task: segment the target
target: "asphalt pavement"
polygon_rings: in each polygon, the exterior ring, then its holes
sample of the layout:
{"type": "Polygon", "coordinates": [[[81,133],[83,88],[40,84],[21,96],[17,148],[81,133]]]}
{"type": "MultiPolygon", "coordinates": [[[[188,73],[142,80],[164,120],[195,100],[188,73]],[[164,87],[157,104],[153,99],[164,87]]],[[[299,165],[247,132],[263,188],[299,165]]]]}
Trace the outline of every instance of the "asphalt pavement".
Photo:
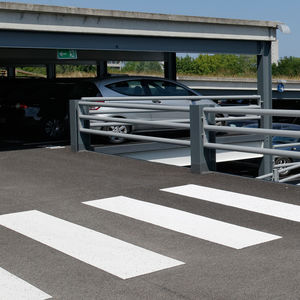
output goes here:
{"type": "Polygon", "coordinates": [[[108,155],[88,152],[72,153],[69,148],[46,148],[0,152],[0,279],[0,299],[219,299],[300,299],[300,213],[300,187],[263,181],[218,173],[200,175],[190,173],[191,169],[108,155]]]}

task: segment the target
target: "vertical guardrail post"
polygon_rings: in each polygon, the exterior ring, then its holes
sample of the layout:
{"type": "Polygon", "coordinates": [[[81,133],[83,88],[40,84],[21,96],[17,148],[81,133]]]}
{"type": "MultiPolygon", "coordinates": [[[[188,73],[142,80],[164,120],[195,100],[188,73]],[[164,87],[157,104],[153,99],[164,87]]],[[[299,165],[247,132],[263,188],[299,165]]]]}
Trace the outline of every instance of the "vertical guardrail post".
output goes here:
{"type": "MultiPolygon", "coordinates": [[[[210,171],[216,171],[216,149],[208,149],[204,147],[204,152],[208,166],[210,171]]],[[[214,131],[210,131],[206,132],[204,129],[204,136],[206,141],[210,143],[215,143],[216,141],[216,132],[214,131]]],[[[211,125],[216,125],[215,118],[215,113],[204,113],[204,115],[208,124],[211,125]]],[[[214,105],[208,105],[208,107],[214,107],[214,105]]]]}
{"type": "MultiPolygon", "coordinates": [[[[262,109],[272,109],[272,80],[271,57],[271,42],[261,42],[261,53],[257,57],[257,75],[258,83],[257,85],[258,89],[258,93],[261,97],[262,109]]],[[[270,155],[264,155],[260,168],[259,172],[261,175],[265,174],[272,173],[273,165],[273,157],[270,155]]],[[[268,129],[272,129],[272,116],[263,115],[261,119],[261,128],[268,129]]],[[[264,148],[272,148],[272,136],[264,136],[264,148]]]]}
{"type": "Polygon", "coordinates": [[[70,137],[71,149],[73,152],[77,152],[79,151],[78,146],[78,112],[77,114],[78,108],[78,104],[79,100],[70,100],[69,103],[69,112],[70,132],[70,137]]]}
{"type": "MultiPolygon", "coordinates": [[[[203,108],[210,105],[196,105],[192,104],[190,107],[190,129],[191,151],[191,169],[192,173],[202,173],[215,170],[216,160],[215,149],[204,149],[204,140],[205,136],[203,119],[204,117],[203,108]]],[[[209,133],[206,136],[209,141],[213,142],[213,134],[209,133]]],[[[209,122],[213,120],[212,119],[207,121],[209,122]]]]}
{"type": "Polygon", "coordinates": [[[280,177],[279,172],[279,170],[275,168],[273,170],[272,181],[277,182],[279,182],[280,177]]]}
{"type": "Polygon", "coordinates": [[[79,105],[79,100],[71,100],[69,105],[70,125],[70,127],[71,151],[76,152],[90,149],[90,135],[85,133],[80,133],[80,128],[89,128],[89,120],[81,120],[78,118],[79,112],[82,114],[88,114],[89,112],[89,108],[90,107],[86,106],[79,105]]]}

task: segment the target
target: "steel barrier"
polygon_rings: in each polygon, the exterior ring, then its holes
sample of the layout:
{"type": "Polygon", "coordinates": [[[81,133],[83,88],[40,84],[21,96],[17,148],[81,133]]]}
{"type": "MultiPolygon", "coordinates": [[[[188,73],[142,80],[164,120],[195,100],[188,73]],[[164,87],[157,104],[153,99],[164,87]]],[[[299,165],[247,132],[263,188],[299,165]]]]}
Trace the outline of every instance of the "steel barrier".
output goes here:
{"type": "MultiPolygon", "coordinates": [[[[216,149],[230,150],[235,151],[247,152],[272,156],[280,156],[284,155],[295,158],[300,159],[300,153],[283,150],[265,148],[266,142],[263,148],[216,143],[216,132],[221,132],[245,134],[261,134],[262,140],[276,135],[300,138],[300,132],[288,130],[277,130],[269,128],[264,123],[264,116],[277,116],[300,117],[300,112],[289,110],[273,110],[260,108],[260,96],[215,96],[209,98],[214,100],[229,99],[256,99],[259,104],[254,106],[234,107],[219,107],[215,105],[200,104],[196,102],[208,98],[204,96],[178,96],[176,97],[117,97],[109,98],[105,97],[85,98],[70,101],[71,147],[73,151],[91,150],[90,135],[112,136],[117,137],[136,140],[156,142],[187,146],[191,147],[191,171],[197,173],[201,173],[216,170],[216,149]],[[131,124],[129,125],[140,124],[181,129],[190,129],[190,140],[174,139],[142,135],[117,133],[109,131],[92,128],[96,126],[101,127],[110,126],[117,124],[131,124]],[[103,107],[108,107],[113,108],[115,112],[120,114],[124,112],[129,113],[136,114],[147,111],[156,112],[162,111],[169,112],[174,111],[189,112],[190,116],[190,120],[153,121],[133,118],[129,119],[119,118],[108,116],[112,112],[96,112],[97,115],[89,108],[96,105],[103,107]],[[262,128],[249,128],[233,127],[216,125],[216,122],[225,122],[235,120],[246,120],[261,119],[262,128]],[[134,103],[135,101],[160,100],[191,100],[191,107],[151,104],[146,104],[134,103]],[[224,116],[220,118],[214,117],[219,114],[224,116]],[[96,122],[91,126],[90,121],[96,122]]],[[[266,174],[273,173],[273,165],[270,165],[262,171],[266,174]]]]}

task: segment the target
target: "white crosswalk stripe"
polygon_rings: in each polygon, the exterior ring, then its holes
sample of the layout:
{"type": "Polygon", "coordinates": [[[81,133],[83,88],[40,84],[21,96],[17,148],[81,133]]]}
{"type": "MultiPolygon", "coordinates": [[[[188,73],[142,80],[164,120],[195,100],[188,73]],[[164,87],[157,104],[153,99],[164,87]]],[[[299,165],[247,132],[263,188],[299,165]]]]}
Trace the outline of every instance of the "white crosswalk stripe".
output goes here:
{"type": "Polygon", "coordinates": [[[284,219],[297,222],[300,222],[300,206],[281,202],[258,197],[237,193],[202,186],[190,184],[186,185],[162,189],[160,190],[167,192],[175,194],[194,198],[215,203],[250,211],[284,219]]]}
{"type": "Polygon", "coordinates": [[[274,240],[281,238],[280,236],[270,234],[247,228],[219,221],[179,210],[141,201],[122,196],[115,197],[85,202],[82,203],[95,207],[112,212],[130,217],[142,221],[156,225],[178,232],[186,234],[212,242],[234,248],[239,249],[274,240]]]}
{"type": "MultiPolygon", "coordinates": [[[[50,247],[120,278],[126,279],[182,265],[184,262],[148,250],[104,234],[35,210],[4,215],[0,215],[0,225],[1,225],[50,247]]],[[[172,208],[122,196],[108,198],[84,202],[86,205],[128,217],[180,233],[188,235],[214,243],[236,249],[240,249],[280,239],[280,236],[220,221],[172,208]]],[[[181,186],[162,189],[162,191],[237,208],[294,221],[300,222],[300,210],[299,206],[257,197],[190,184],[181,186]]],[[[49,295],[21,279],[0,268],[0,299],[51,299],[49,295]]]]}
{"type": "Polygon", "coordinates": [[[32,285],[10,273],[2,268],[0,268],[0,299],[3,300],[43,300],[52,298],[51,296],[45,293],[32,285]]]}
{"type": "Polygon", "coordinates": [[[142,248],[125,242],[101,233],[49,215],[35,210],[5,215],[0,216],[0,225],[4,226],[19,233],[89,264],[121,278],[126,279],[177,266],[184,264],[183,262],[176,260],[142,248]]]}

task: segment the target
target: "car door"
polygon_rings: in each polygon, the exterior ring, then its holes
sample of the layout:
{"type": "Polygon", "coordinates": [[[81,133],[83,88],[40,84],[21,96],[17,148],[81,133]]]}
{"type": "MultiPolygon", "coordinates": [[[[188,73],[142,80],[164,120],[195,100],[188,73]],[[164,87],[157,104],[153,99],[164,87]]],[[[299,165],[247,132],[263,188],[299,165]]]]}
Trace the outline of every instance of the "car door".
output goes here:
{"type": "MultiPolygon", "coordinates": [[[[149,90],[149,94],[152,96],[194,96],[197,94],[183,87],[172,82],[165,80],[161,80],[155,79],[153,80],[147,80],[146,85],[149,90]]],[[[175,111],[168,112],[164,111],[158,111],[151,114],[152,119],[157,121],[162,120],[176,120],[189,119],[189,112],[175,111]]],[[[173,100],[160,99],[151,101],[155,104],[162,105],[180,106],[187,107],[190,105],[190,100],[173,100]]]]}
{"type": "MultiPolygon", "coordinates": [[[[154,104],[149,100],[143,100],[142,98],[148,95],[143,80],[139,79],[130,79],[126,80],[116,81],[105,86],[109,90],[109,94],[104,94],[104,96],[115,97],[124,97],[123,103],[125,102],[129,104],[154,104]],[[125,97],[141,97],[141,100],[127,100],[125,97]]],[[[125,112],[117,115],[116,116],[125,118],[134,119],[151,120],[151,115],[149,111],[141,108],[140,112],[128,112],[130,113],[125,112]]],[[[150,125],[134,125],[135,130],[148,129],[150,125]]]]}

